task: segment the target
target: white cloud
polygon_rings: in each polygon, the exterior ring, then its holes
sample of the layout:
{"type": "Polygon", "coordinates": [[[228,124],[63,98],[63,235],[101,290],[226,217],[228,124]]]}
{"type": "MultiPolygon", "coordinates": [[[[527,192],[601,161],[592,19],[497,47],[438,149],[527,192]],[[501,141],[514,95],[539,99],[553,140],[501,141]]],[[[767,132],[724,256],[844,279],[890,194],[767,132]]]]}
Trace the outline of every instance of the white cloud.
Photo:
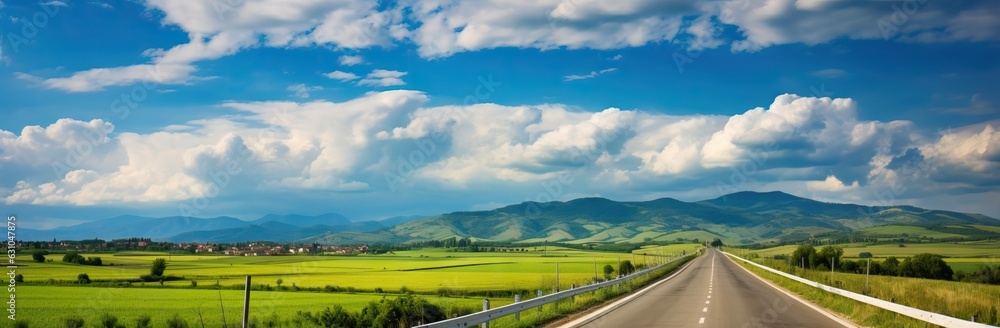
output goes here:
{"type": "Polygon", "coordinates": [[[341,65],[348,66],[352,66],[364,63],[364,60],[362,56],[358,55],[351,56],[349,55],[344,55],[339,57],[339,62],[341,65]]]}
{"type": "Polygon", "coordinates": [[[50,1],[41,3],[41,5],[50,6],[62,7],[66,7],[68,6],[65,2],[54,0],[55,1],[50,1]]]}
{"type": "Polygon", "coordinates": [[[688,49],[693,50],[713,49],[723,45],[724,41],[717,37],[721,32],[722,28],[714,23],[712,21],[710,16],[705,15],[697,18],[684,30],[693,37],[688,43],[688,49]]]}
{"type": "Polygon", "coordinates": [[[766,156],[772,160],[797,159],[806,163],[832,161],[842,158],[870,158],[875,152],[886,151],[885,144],[892,144],[893,138],[904,136],[911,125],[907,122],[862,122],[857,119],[857,105],[853,100],[844,98],[837,99],[802,97],[787,94],[777,97],[767,110],[759,107],[738,115],[731,117],[723,129],[715,133],[702,149],[702,164],[708,167],[729,166],[752,157],[766,156]]]}
{"type": "Polygon", "coordinates": [[[96,1],[91,1],[88,3],[107,9],[113,9],[115,8],[111,5],[107,3],[96,1]]]}
{"type": "Polygon", "coordinates": [[[412,33],[411,38],[419,47],[419,55],[429,58],[445,57],[455,53],[502,47],[524,47],[547,49],[563,47],[571,49],[585,48],[610,49],[639,46],[654,42],[672,40],[679,30],[682,16],[696,12],[695,7],[696,1],[674,1],[668,2],[649,0],[622,2],[597,0],[593,1],[566,0],[562,1],[468,1],[447,0],[431,2],[405,1],[412,7],[413,17],[422,23],[412,33]]]}
{"type": "Polygon", "coordinates": [[[406,72],[391,70],[376,69],[357,82],[357,85],[364,86],[378,86],[382,87],[403,85],[407,84],[400,78],[408,73],[406,72]]]}
{"type": "Polygon", "coordinates": [[[287,87],[286,90],[291,91],[296,97],[303,98],[309,98],[310,96],[309,92],[323,90],[322,86],[309,86],[305,84],[295,84],[287,87]]]}
{"type": "Polygon", "coordinates": [[[833,192],[842,192],[853,189],[859,188],[859,183],[856,181],[849,185],[845,185],[841,180],[832,175],[828,175],[825,180],[819,181],[809,181],[805,184],[807,188],[812,191],[833,192]]]}
{"type": "Polygon", "coordinates": [[[623,58],[621,54],[619,54],[615,55],[615,56],[611,58],[611,60],[616,61],[617,61],[623,58]]]}
{"type": "Polygon", "coordinates": [[[736,26],[745,38],[732,43],[732,51],[755,51],[769,46],[796,43],[814,45],[840,38],[857,39],[896,39],[905,41],[930,42],[974,41],[997,40],[1000,36],[997,28],[1000,24],[1000,4],[990,1],[971,1],[962,6],[954,6],[946,3],[916,2],[905,4],[908,9],[902,10],[904,4],[878,1],[796,1],[774,0],[714,2],[707,13],[717,15],[721,22],[736,26]],[[911,12],[910,5],[917,5],[911,12]]]}
{"type": "Polygon", "coordinates": [[[331,79],[343,81],[349,81],[354,80],[360,77],[355,74],[338,70],[325,74],[325,76],[331,79]]]}
{"type": "Polygon", "coordinates": [[[163,0],[146,1],[147,8],[164,13],[163,23],[177,26],[189,34],[190,41],[167,50],[150,49],[142,53],[152,57],[152,63],[108,68],[98,68],[77,72],[68,77],[48,78],[40,85],[70,92],[85,92],[98,91],[110,86],[127,85],[139,83],[184,84],[196,79],[192,75],[198,70],[193,64],[199,61],[216,59],[233,54],[243,49],[260,46],[279,47],[300,47],[316,45],[330,45],[340,48],[363,48],[389,45],[403,36],[399,31],[403,26],[396,23],[400,18],[398,12],[381,12],[376,9],[376,3],[356,0],[307,3],[281,0],[223,3],[213,0],[196,0],[179,2],[163,0]],[[154,76],[144,73],[152,67],[163,76],[154,76]]]}
{"type": "Polygon", "coordinates": [[[613,72],[617,70],[616,68],[610,68],[597,71],[591,71],[590,73],[583,75],[572,75],[564,76],[564,81],[570,81],[595,78],[600,75],[607,73],[613,72]]]}
{"type": "MultiPolygon", "coordinates": [[[[308,195],[310,191],[366,191],[350,197],[383,197],[393,190],[422,190],[434,195],[492,193],[532,198],[548,183],[571,177],[573,194],[599,194],[615,189],[613,196],[630,200],[669,193],[708,198],[727,191],[777,189],[833,201],[865,201],[889,191],[900,191],[898,198],[921,199],[945,190],[953,194],[990,192],[1000,183],[994,173],[1000,170],[1000,134],[991,122],[934,135],[924,135],[908,122],[861,121],[853,100],[781,95],[767,109],[755,108],[733,117],[708,115],[673,116],[655,112],[609,108],[591,113],[562,105],[508,106],[493,104],[425,107],[429,97],[418,91],[373,92],[345,102],[313,101],[232,102],[221,105],[241,114],[170,125],[151,133],[112,132],[111,124],[98,120],[84,122],[64,118],[47,127],[27,127],[18,134],[0,130],[0,163],[6,173],[0,177],[0,197],[9,204],[76,205],[164,204],[209,195],[238,196],[279,194],[292,197],[308,195]],[[239,172],[220,188],[219,171],[236,164],[239,172]],[[53,175],[52,162],[75,162],[53,175]]],[[[571,187],[564,184],[562,194],[546,196],[562,199],[571,187]]]]}

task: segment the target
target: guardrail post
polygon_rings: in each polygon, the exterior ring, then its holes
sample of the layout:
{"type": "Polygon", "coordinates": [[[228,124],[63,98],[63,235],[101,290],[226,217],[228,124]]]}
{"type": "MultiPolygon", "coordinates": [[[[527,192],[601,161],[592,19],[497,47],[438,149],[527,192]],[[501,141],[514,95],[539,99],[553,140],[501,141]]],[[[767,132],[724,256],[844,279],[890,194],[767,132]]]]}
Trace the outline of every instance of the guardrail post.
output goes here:
{"type": "MultiPolygon", "coordinates": [[[[515,304],[521,302],[521,295],[519,294],[515,294],[514,297],[514,302],[515,304]]],[[[518,312],[514,314],[515,320],[519,321],[520,319],[520,312],[518,312]]]]}
{"type": "MultiPolygon", "coordinates": [[[[543,295],[543,294],[542,290],[537,290],[537,298],[541,298],[543,295]]],[[[538,306],[538,312],[542,312],[542,307],[544,306],[538,306]]]]}
{"type": "MultiPolygon", "coordinates": [[[[483,311],[486,311],[490,309],[490,303],[488,299],[484,299],[483,304],[483,311]]],[[[489,324],[488,320],[487,322],[483,322],[481,325],[481,328],[488,328],[489,324]]]]}

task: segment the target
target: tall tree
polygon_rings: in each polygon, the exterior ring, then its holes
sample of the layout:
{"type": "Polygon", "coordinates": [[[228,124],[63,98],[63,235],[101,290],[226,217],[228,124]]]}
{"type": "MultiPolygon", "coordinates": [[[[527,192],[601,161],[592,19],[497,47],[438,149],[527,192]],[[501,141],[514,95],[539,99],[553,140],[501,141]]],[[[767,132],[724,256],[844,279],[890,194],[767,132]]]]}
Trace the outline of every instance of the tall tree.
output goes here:
{"type": "Polygon", "coordinates": [[[166,268],[167,264],[166,265],[166,260],[162,258],[158,258],[153,261],[150,273],[153,276],[162,276],[166,268]]]}

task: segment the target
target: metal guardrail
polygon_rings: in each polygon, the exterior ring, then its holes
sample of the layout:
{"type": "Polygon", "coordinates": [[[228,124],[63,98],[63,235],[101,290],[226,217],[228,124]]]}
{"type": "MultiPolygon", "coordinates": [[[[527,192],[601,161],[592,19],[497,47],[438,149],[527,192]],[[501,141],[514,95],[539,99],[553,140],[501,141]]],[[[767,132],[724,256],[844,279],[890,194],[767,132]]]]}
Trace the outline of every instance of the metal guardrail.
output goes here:
{"type": "Polygon", "coordinates": [[[946,327],[967,328],[965,327],[978,328],[995,327],[994,326],[978,323],[910,307],[868,296],[837,288],[826,285],[774,269],[740,257],[724,251],[723,253],[789,279],[835,294],[906,316],[929,323],[946,327]]]}
{"type": "Polygon", "coordinates": [[[515,314],[530,309],[577,295],[620,284],[657,270],[693,254],[681,256],[656,266],[622,277],[600,283],[583,286],[538,297],[532,299],[458,317],[422,325],[416,326],[414,328],[462,327],[468,327],[498,319],[502,317],[515,314]]]}

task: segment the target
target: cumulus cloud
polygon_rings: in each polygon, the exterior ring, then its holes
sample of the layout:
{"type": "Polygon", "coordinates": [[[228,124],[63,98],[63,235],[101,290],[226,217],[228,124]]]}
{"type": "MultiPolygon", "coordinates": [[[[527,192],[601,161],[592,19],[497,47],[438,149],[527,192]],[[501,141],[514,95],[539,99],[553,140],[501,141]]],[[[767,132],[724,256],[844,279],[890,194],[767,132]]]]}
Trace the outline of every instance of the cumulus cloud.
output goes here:
{"type": "Polygon", "coordinates": [[[995,40],[1000,36],[996,28],[1000,22],[996,18],[1000,10],[1000,5],[991,1],[972,1],[959,6],[948,3],[920,2],[900,3],[872,1],[811,1],[751,0],[713,3],[709,12],[717,15],[722,23],[736,26],[745,38],[732,43],[731,48],[735,51],[756,51],[769,46],[796,43],[814,45],[840,38],[857,39],[876,39],[927,42],[976,41],[995,40]]]}
{"type": "Polygon", "coordinates": [[[849,185],[845,185],[841,180],[830,174],[825,180],[819,181],[807,181],[806,187],[810,190],[814,191],[837,192],[841,192],[849,190],[858,188],[859,186],[858,182],[856,181],[849,185]]]}
{"type": "MultiPolygon", "coordinates": [[[[360,49],[410,43],[415,44],[419,56],[430,59],[450,56],[457,53],[504,47],[546,49],[618,49],[662,42],[685,43],[690,50],[712,49],[726,45],[733,51],[756,51],[770,46],[797,43],[816,45],[840,38],[857,39],[881,39],[908,42],[994,41],[1000,38],[1000,3],[985,0],[965,1],[960,5],[947,2],[909,2],[898,4],[875,1],[790,1],[784,0],[706,1],[688,0],[673,1],[643,0],[626,2],[599,0],[508,1],[406,0],[382,7],[377,2],[357,0],[313,1],[270,0],[224,3],[213,0],[172,1],[168,0],[152,0],[143,2],[150,11],[163,14],[161,24],[178,27],[189,35],[189,42],[166,49],[149,49],[143,53],[152,57],[148,63],[83,70],[64,76],[39,77],[41,86],[71,92],[91,92],[114,86],[142,83],[185,84],[198,80],[196,62],[213,60],[255,47],[329,47],[335,49],[360,49]],[[721,31],[731,27],[738,32],[734,40],[721,37],[721,31]],[[162,74],[157,76],[142,73],[151,69],[162,74]]],[[[343,55],[338,58],[341,65],[350,66],[365,63],[360,55],[343,55]]],[[[65,4],[53,0],[52,5],[65,4]]]]}
{"type": "Polygon", "coordinates": [[[418,91],[399,90],[369,93],[344,102],[312,101],[229,102],[221,105],[240,114],[192,121],[148,133],[112,132],[114,127],[105,121],[60,120],[47,127],[26,127],[18,134],[0,130],[0,162],[6,173],[0,181],[0,196],[7,204],[82,205],[161,204],[215,195],[304,195],[311,191],[348,192],[354,195],[382,195],[397,190],[419,190],[440,193],[526,193],[546,187],[538,183],[572,179],[558,195],[544,194],[553,200],[573,194],[598,194],[613,188],[616,197],[634,198],[673,192],[706,199],[730,191],[780,189],[827,200],[868,202],[889,190],[905,198],[918,199],[944,190],[954,194],[988,192],[1000,184],[994,173],[1000,170],[1000,134],[991,122],[936,134],[925,134],[906,122],[860,121],[854,100],[781,95],[767,108],[755,108],[733,116],[705,115],[674,116],[655,112],[610,108],[590,112],[556,104],[509,106],[494,104],[427,106],[428,96],[418,91]],[[69,163],[54,171],[52,163],[69,163]]]}
{"type": "Polygon", "coordinates": [[[564,81],[570,81],[588,79],[594,78],[600,75],[607,73],[613,72],[617,70],[617,68],[608,68],[598,71],[591,71],[590,73],[583,75],[572,75],[564,76],[564,81]]]}
{"type": "Polygon", "coordinates": [[[40,84],[45,87],[71,92],[87,92],[103,90],[105,87],[140,83],[185,84],[197,79],[193,75],[197,70],[193,63],[231,55],[243,49],[261,46],[278,47],[330,46],[354,49],[388,45],[402,37],[399,12],[378,11],[374,2],[349,0],[329,2],[304,2],[279,0],[225,3],[221,4],[213,0],[198,0],[179,3],[174,1],[155,0],[146,2],[147,8],[164,13],[163,24],[178,26],[189,34],[190,42],[167,49],[149,49],[142,53],[152,58],[152,63],[79,71],[67,77],[45,78],[40,84]],[[149,70],[159,73],[150,75],[149,70]]]}
{"type": "Polygon", "coordinates": [[[352,66],[364,63],[364,60],[362,56],[358,55],[351,56],[349,55],[344,55],[339,57],[339,62],[341,65],[348,66],[352,66]]]}
{"type": "Polygon", "coordinates": [[[305,84],[295,84],[287,87],[287,90],[293,93],[296,97],[303,98],[309,98],[310,96],[309,92],[323,90],[322,86],[309,86],[305,84]]]}
{"type": "Polygon", "coordinates": [[[408,73],[406,72],[391,70],[376,69],[357,82],[357,85],[362,86],[376,86],[381,87],[405,85],[406,83],[400,78],[408,73]]]}
{"type": "Polygon", "coordinates": [[[325,74],[325,76],[331,79],[338,80],[343,81],[341,82],[351,81],[359,78],[359,76],[355,74],[347,72],[337,70],[332,72],[325,74]]]}
{"type": "Polygon", "coordinates": [[[60,1],[50,1],[46,2],[42,2],[41,5],[50,6],[65,7],[69,6],[64,2],[60,1]]]}
{"type": "Polygon", "coordinates": [[[500,47],[527,47],[545,49],[563,47],[571,49],[585,48],[608,49],[639,46],[654,42],[672,40],[679,30],[683,15],[696,12],[695,1],[672,1],[668,2],[651,0],[622,2],[606,1],[484,1],[474,2],[450,0],[431,2],[406,1],[413,11],[414,18],[422,24],[412,32],[411,38],[419,47],[420,56],[431,58],[444,57],[455,53],[500,47]]]}

